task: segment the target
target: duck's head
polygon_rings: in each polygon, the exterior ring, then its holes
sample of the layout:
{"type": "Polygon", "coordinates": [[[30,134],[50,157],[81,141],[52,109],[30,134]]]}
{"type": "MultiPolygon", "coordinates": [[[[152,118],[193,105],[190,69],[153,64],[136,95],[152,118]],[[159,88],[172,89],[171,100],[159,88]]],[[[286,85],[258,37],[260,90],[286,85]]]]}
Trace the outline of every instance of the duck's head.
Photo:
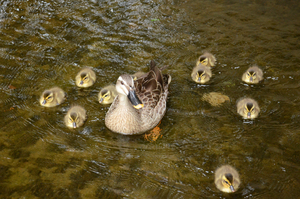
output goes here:
{"type": "Polygon", "coordinates": [[[245,104],[244,110],[245,118],[246,118],[250,119],[251,117],[252,116],[256,114],[256,108],[254,104],[250,102],[249,102],[245,104]]]}
{"type": "Polygon", "coordinates": [[[80,80],[79,85],[82,86],[86,84],[90,81],[90,77],[89,74],[84,72],[85,73],[81,73],[80,76],[80,80]]]}
{"type": "Polygon", "coordinates": [[[135,90],[134,81],[131,75],[125,74],[119,77],[116,84],[116,89],[119,94],[127,96],[134,108],[138,109],[143,108],[144,105],[143,104],[140,100],[136,94],[135,90]]]}
{"type": "Polygon", "coordinates": [[[204,83],[208,81],[209,80],[209,76],[207,75],[205,70],[199,69],[197,72],[194,80],[198,83],[204,83]]]}
{"type": "Polygon", "coordinates": [[[48,103],[51,103],[53,100],[54,96],[53,92],[48,90],[49,91],[45,91],[43,94],[42,106],[43,105],[44,105],[48,103]]]}
{"type": "Polygon", "coordinates": [[[110,103],[112,98],[112,96],[111,91],[107,89],[104,89],[100,91],[99,98],[99,103],[104,103],[102,104],[110,103]]]}
{"type": "Polygon", "coordinates": [[[204,56],[200,56],[198,60],[197,65],[200,64],[205,65],[203,66],[207,66],[209,63],[208,57],[204,56]]]}
{"type": "Polygon", "coordinates": [[[250,70],[248,71],[247,72],[246,77],[247,81],[252,82],[257,78],[257,75],[255,71],[250,70]]]}
{"type": "Polygon", "coordinates": [[[231,190],[231,192],[235,192],[235,190],[232,184],[233,184],[233,175],[230,173],[225,173],[222,177],[222,185],[226,188],[231,190]]]}
{"type": "Polygon", "coordinates": [[[80,118],[79,118],[77,113],[75,112],[73,112],[69,114],[68,123],[69,121],[70,125],[71,123],[73,128],[77,128],[78,126],[78,125],[80,118]]]}

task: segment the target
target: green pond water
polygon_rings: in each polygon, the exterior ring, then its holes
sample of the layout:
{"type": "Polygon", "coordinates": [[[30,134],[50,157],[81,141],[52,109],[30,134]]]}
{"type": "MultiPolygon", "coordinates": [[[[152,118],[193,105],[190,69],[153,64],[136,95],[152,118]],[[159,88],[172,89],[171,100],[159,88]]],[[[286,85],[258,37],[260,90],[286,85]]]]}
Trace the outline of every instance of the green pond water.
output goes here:
{"type": "Polygon", "coordinates": [[[298,198],[300,194],[300,100],[299,96],[300,78],[300,3],[294,0],[202,0],[130,0],[126,1],[112,0],[84,0],[80,1],[62,0],[2,0],[0,4],[0,189],[0,198],[8,199],[67,198],[89,199],[98,198],[135,198],[139,199],[166,198],[174,199],[219,198],[298,198]],[[154,60],[161,66],[170,66],[163,72],[172,75],[167,104],[167,111],[159,127],[163,130],[157,140],[150,142],[143,135],[127,136],[114,133],[105,127],[104,119],[109,106],[98,104],[97,95],[101,88],[116,81],[122,73],[148,72],[150,60],[154,60]],[[241,185],[235,193],[227,194],[218,190],[214,183],[214,171],[223,164],[231,164],[240,173],[241,185]],[[198,57],[205,51],[213,53],[217,59],[217,65],[212,69],[213,75],[208,84],[200,85],[192,81],[190,75],[198,57]],[[39,98],[43,90],[59,85],[67,94],[67,100],[61,105],[51,108],[40,107],[39,98]],[[88,118],[84,125],[77,129],[68,129],[62,120],[71,105],[82,105],[87,110],[88,118]],[[255,120],[245,120],[236,113],[236,101],[242,97],[251,97],[258,102],[261,112],[255,120]],[[82,67],[92,67],[97,76],[96,82],[91,88],[80,89],[75,86],[75,77],[82,67]],[[241,81],[242,74],[255,63],[264,71],[264,80],[257,85],[247,85],[241,81]],[[202,99],[203,95],[217,91],[231,99],[219,106],[213,106],[202,99]]]}

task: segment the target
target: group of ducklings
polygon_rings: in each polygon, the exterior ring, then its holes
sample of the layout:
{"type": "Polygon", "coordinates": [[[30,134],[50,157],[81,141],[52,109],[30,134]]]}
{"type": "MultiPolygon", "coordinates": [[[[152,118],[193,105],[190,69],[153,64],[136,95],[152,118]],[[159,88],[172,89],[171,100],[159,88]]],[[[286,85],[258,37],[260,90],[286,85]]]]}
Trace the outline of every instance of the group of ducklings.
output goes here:
{"type": "MultiPolygon", "coordinates": [[[[215,170],[215,183],[217,188],[222,191],[228,193],[235,192],[239,188],[240,180],[238,172],[231,165],[224,165],[215,170]]],[[[193,70],[191,76],[194,81],[198,83],[203,84],[209,81],[212,75],[211,69],[216,63],[216,57],[207,52],[202,55],[199,58],[196,65],[193,70]]],[[[64,102],[65,98],[65,93],[60,87],[54,87],[43,92],[40,98],[40,104],[45,107],[54,107],[64,102]]],[[[70,108],[64,118],[65,126],[72,128],[76,128],[82,126],[87,118],[86,111],[83,107],[77,105],[70,108]]],[[[246,119],[253,119],[257,117],[260,111],[258,104],[256,101],[250,98],[244,98],[237,101],[237,112],[246,119]]],[[[75,77],[77,87],[91,87],[96,81],[96,73],[90,68],[83,68],[75,77]]],[[[256,66],[252,66],[242,76],[243,81],[249,84],[255,84],[260,82],[263,78],[263,73],[261,69],[256,66]]],[[[99,103],[106,104],[111,104],[114,100],[117,94],[115,85],[110,85],[105,87],[99,92],[98,97],[99,103]]],[[[133,80],[145,74],[140,72],[139,72],[133,75],[133,80]]]]}
{"type": "MultiPolygon", "coordinates": [[[[40,98],[40,105],[47,107],[53,107],[59,105],[64,102],[66,95],[62,89],[58,87],[53,87],[53,88],[45,90],[42,94],[40,98]]],[[[72,128],[77,128],[83,125],[87,117],[86,111],[82,106],[76,105],[69,109],[67,113],[64,118],[65,126],[72,128]]],[[[84,68],[75,76],[75,82],[78,87],[85,88],[92,86],[96,80],[96,75],[94,71],[90,68],[84,68]]],[[[115,85],[110,85],[103,88],[99,93],[98,97],[99,103],[108,104],[112,103],[116,95],[115,85]]]]}
{"type": "MultiPolygon", "coordinates": [[[[200,56],[197,61],[196,65],[193,69],[191,75],[192,79],[197,83],[204,84],[208,82],[212,76],[211,68],[216,65],[217,60],[214,55],[208,52],[206,52],[200,56]]],[[[260,111],[259,105],[258,104],[254,99],[250,98],[242,98],[237,101],[237,113],[241,115],[244,119],[253,119],[257,117],[260,111]]],[[[246,72],[242,74],[242,81],[243,81],[248,84],[256,84],[263,80],[263,71],[257,66],[255,65],[249,68],[248,68],[246,72]]]]}
{"type": "MultiPolygon", "coordinates": [[[[240,184],[240,180],[238,172],[232,166],[228,165],[224,165],[219,168],[215,171],[215,183],[217,188],[221,191],[229,193],[235,192],[238,188],[240,184]]],[[[204,84],[208,82],[212,76],[211,68],[215,66],[217,60],[213,54],[206,52],[200,56],[197,61],[195,66],[192,71],[191,76],[193,81],[200,84],[204,84]]],[[[260,111],[259,105],[254,99],[250,98],[242,98],[237,101],[237,113],[241,115],[245,119],[253,119],[257,117],[260,111]]],[[[263,71],[257,66],[253,66],[249,68],[243,73],[242,77],[242,81],[248,84],[258,84],[263,78],[263,71]]]]}

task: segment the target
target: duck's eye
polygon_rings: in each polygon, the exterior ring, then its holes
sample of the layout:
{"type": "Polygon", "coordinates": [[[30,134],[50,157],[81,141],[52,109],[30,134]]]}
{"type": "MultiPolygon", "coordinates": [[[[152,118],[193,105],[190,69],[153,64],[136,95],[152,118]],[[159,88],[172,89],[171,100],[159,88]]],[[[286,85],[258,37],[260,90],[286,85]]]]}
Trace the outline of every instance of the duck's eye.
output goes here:
{"type": "Polygon", "coordinates": [[[104,98],[108,97],[108,94],[106,94],[105,93],[104,98]]]}
{"type": "Polygon", "coordinates": [[[124,85],[124,83],[125,82],[121,81],[121,85],[124,85]]]}
{"type": "Polygon", "coordinates": [[[52,99],[52,96],[49,96],[45,99],[49,100],[52,99]]]}

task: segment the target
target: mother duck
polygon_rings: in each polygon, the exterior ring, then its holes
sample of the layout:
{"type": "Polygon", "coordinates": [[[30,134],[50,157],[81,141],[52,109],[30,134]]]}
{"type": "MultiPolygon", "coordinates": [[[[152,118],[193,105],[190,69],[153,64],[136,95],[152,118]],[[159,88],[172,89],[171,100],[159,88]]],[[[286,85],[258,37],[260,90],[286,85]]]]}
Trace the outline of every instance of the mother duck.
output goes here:
{"type": "Polygon", "coordinates": [[[168,87],[171,81],[171,76],[167,74],[162,74],[161,69],[158,68],[153,60],[150,62],[150,68],[149,72],[139,77],[138,79],[134,80],[132,76],[128,74],[121,75],[118,79],[116,85],[116,89],[118,94],[108,111],[105,118],[105,125],[111,130],[118,133],[126,135],[141,134],[155,127],[163,117],[166,111],[166,104],[168,93],[168,87]]]}

